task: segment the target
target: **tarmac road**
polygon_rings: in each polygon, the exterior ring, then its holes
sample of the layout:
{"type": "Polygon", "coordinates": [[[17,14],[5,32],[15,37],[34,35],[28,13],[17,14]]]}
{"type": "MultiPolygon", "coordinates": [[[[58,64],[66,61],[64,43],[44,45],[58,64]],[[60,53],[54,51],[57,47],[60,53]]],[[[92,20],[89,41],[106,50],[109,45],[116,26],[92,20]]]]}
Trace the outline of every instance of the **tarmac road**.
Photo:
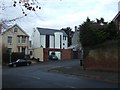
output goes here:
{"type": "Polygon", "coordinates": [[[55,61],[40,63],[33,64],[30,66],[17,67],[15,68],[3,67],[2,74],[2,88],[118,88],[118,85],[114,83],[111,83],[97,80],[88,78],[82,77],[73,76],[60,73],[49,72],[48,70],[52,68],[66,66],[79,64],[79,61],[77,60],[72,60],[68,61],[55,61]]]}

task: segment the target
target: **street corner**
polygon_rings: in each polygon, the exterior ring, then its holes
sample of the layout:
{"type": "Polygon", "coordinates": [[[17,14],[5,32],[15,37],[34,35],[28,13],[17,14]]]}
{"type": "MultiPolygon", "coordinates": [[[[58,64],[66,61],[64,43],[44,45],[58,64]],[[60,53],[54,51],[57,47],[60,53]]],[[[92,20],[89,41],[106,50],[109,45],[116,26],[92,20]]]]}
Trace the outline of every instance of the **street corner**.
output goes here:
{"type": "Polygon", "coordinates": [[[110,82],[113,83],[118,83],[119,81],[118,82],[118,77],[117,73],[102,72],[98,71],[100,72],[97,71],[89,70],[80,69],[82,68],[79,66],[74,66],[76,65],[72,66],[68,66],[60,67],[55,67],[48,70],[49,71],[54,72],[61,73],[69,75],[73,75],[79,77],[84,77],[93,79],[97,80],[110,82]]]}

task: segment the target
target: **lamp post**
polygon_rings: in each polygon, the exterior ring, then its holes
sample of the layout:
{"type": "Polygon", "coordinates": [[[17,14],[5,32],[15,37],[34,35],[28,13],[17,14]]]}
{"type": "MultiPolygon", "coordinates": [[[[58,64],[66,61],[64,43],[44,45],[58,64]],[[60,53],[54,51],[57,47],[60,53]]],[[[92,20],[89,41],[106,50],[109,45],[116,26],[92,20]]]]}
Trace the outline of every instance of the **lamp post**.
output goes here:
{"type": "Polygon", "coordinates": [[[80,48],[80,66],[83,70],[84,66],[83,57],[84,52],[83,54],[83,48],[80,48]]]}

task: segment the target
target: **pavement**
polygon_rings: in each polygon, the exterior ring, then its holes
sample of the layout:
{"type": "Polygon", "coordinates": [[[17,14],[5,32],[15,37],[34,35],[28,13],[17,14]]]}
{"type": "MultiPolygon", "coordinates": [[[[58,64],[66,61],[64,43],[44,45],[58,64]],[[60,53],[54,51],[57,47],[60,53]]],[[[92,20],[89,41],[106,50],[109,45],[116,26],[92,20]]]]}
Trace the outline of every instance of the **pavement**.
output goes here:
{"type": "Polygon", "coordinates": [[[78,65],[74,65],[70,66],[67,66],[55,68],[53,68],[47,71],[57,72],[58,73],[63,73],[69,75],[73,75],[77,76],[90,78],[103,81],[111,82],[116,83],[120,83],[120,80],[118,80],[118,73],[114,72],[110,72],[100,71],[88,70],[84,70],[78,65]]]}

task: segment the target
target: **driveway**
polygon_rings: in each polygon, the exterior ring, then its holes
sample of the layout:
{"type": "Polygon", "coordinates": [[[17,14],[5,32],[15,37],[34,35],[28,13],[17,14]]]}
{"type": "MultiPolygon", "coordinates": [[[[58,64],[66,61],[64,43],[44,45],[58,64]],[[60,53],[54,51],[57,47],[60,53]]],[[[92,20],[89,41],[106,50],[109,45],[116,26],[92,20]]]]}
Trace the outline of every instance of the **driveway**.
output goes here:
{"type": "Polygon", "coordinates": [[[53,61],[41,63],[32,64],[31,66],[16,67],[16,68],[3,67],[2,78],[2,87],[5,88],[118,88],[118,85],[114,83],[107,82],[93,79],[82,77],[81,77],[70,75],[65,74],[61,73],[51,72],[48,70],[55,68],[69,66],[73,65],[77,65],[79,64],[79,60],[70,60],[68,61],[53,61]]]}

